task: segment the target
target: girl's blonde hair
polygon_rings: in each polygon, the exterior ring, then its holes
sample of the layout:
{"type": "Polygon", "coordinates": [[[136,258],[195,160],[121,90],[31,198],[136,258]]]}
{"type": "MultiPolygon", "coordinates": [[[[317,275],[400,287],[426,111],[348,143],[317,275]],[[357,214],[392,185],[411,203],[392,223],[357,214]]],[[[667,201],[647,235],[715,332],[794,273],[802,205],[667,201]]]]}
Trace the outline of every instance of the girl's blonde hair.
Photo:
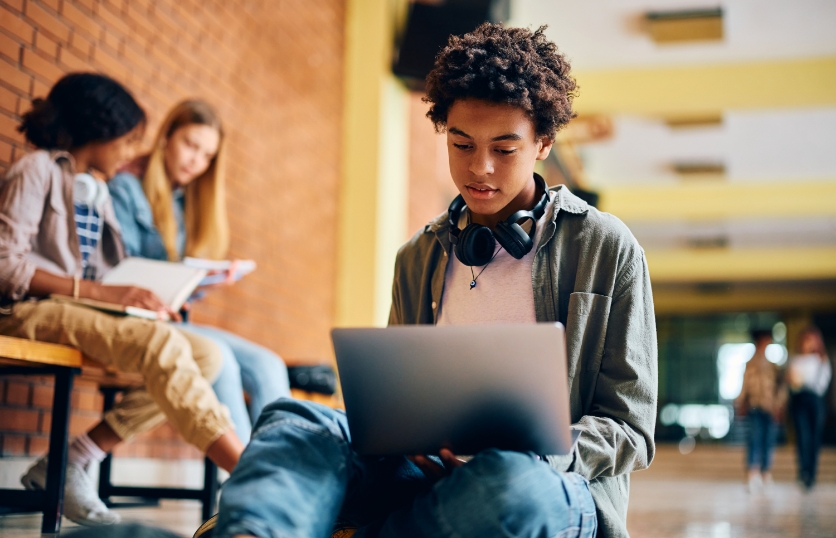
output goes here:
{"type": "Polygon", "coordinates": [[[206,125],[217,129],[220,137],[218,150],[206,171],[185,187],[185,218],[186,240],[185,255],[213,259],[223,259],[226,255],[229,243],[229,228],[225,203],[225,177],[223,165],[224,147],[222,126],[219,118],[211,106],[201,100],[188,100],[180,103],[171,110],[158,131],[143,179],[143,188],[152,210],[155,224],[160,234],[170,260],[175,261],[179,259],[176,241],[177,227],[172,207],[172,188],[166,172],[164,156],[167,141],[178,128],[193,124],[206,125]]]}

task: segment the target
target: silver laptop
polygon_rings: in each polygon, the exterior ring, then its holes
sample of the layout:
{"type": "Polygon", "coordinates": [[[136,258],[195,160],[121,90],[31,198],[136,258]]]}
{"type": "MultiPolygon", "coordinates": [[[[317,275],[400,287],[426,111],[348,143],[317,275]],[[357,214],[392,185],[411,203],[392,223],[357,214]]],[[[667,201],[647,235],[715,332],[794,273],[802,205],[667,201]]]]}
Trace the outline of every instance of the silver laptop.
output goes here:
{"type": "Polygon", "coordinates": [[[456,454],[471,455],[487,448],[536,452],[540,454],[568,454],[571,445],[565,338],[561,323],[495,325],[443,326],[416,325],[379,328],[333,329],[332,336],[353,446],[358,453],[370,455],[413,454],[435,454],[442,448],[449,448],[456,454]]]}

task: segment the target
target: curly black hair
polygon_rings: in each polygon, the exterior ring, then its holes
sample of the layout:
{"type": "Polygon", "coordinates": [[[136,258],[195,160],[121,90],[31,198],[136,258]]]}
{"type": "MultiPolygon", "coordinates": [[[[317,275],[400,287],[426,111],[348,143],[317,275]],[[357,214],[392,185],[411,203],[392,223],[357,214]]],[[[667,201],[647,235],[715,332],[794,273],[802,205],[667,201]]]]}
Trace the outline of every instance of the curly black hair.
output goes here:
{"type": "Polygon", "coordinates": [[[449,110],[456,100],[471,98],[512,105],[524,109],[533,121],[536,135],[554,139],[557,132],[573,118],[572,103],[577,87],[575,80],[570,75],[570,65],[554,44],[544,34],[546,26],[542,26],[535,31],[523,28],[505,28],[500,24],[484,23],[470,33],[460,36],[451,36],[447,45],[437,56],[434,67],[427,77],[427,94],[423,101],[431,104],[427,117],[434,123],[437,132],[444,132],[449,110]]]}
{"type": "Polygon", "coordinates": [[[52,88],[46,98],[37,98],[32,101],[32,109],[23,114],[18,130],[36,147],[47,149],[74,149],[91,142],[109,141],[124,135],[146,121],[145,112],[126,89],[116,81],[106,76],[93,73],[74,73],[63,76],[52,88]]]}

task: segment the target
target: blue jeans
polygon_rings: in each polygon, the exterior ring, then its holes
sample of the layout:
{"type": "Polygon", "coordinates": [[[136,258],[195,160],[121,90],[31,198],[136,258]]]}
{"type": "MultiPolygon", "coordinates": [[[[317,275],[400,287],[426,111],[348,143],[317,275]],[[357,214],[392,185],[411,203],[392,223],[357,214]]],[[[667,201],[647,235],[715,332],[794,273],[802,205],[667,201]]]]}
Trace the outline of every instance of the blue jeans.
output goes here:
{"type": "Polygon", "coordinates": [[[819,455],[826,416],[826,406],[824,398],[810,391],[804,390],[791,395],[790,407],[794,424],[796,436],[799,477],[806,487],[811,487],[815,484],[819,455]]]}
{"type": "Polygon", "coordinates": [[[228,407],[238,437],[246,444],[250,438],[252,427],[266,405],[281,397],[290,397],[290,390],[287,369],[280,357],[268,349],[221,329],[189,323],[177,324],[178,329],[209,338],[220,347],[223,358],[222,368],[213,388],[220,402],[228,407]],[[249,412],[244,399],[244,391],[250,396],[249,412]]]}
{"type": "Polygon", "coordinates": [[[766,473],[771,467],[772,457],[774,450],[776,429],[774,420],[771,414],[759,408],[754,408],[749,411],[747,416],[749,429],[749,435],[747,449],[747,460],[749,469],[756,469],[766,473]]]}
{"type": "Polygon", "coordinates": [[[343,412],[310,402],[282,399],[268,405],[259,419],[252,439],[222,490],[216,536],[253,535],[262,538],[328,538],[335,527],[359,526],[354,538],[473,537],[594,537],[597,526],[595,505],[585,480],[575,473],[558,473],[536,455],[486,449],[444,478],[433,483],[406,457],[363,457],[352,451],[346,418],[343,412]]]}

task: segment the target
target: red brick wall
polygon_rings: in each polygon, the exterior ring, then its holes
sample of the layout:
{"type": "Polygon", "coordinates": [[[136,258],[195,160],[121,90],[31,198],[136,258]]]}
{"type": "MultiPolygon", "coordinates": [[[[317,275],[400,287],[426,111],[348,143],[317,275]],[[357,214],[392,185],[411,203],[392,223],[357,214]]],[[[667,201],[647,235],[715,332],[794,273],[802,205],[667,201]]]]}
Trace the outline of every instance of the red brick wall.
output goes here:
{"type": "MultiPolygon", "coordinates": [[[[101,71],[123,82],[146,108],[150,119],[147,142],[169,107],[185,97],[203,97],[219,108],[228,136],[228,201],[232,232],[231,257],[256,259],[259,269],[233,287],[215,292],[194,309],[194,321],[222,326],[268,347],[292,361],[326,359],[331,353],[328,331],[333,324],[338,180],[339,176],[344,10],[341,0],[0,0],[0,174],[27,150],[15,127],[34,96],[44,96],[52,84],[66,72],[82,70],[101,71]]],[[[51,389],[47,381],[0,378],[0,455],[40,454],[46,445],[42,432],[50,411],[42,396],[51,389]]],[[[170,428],[162,428],[122,450],[123,455],[195,455],[178,443],[170,428]]],[[[94,386],[76,383],[73,431],[83,431],[98,415],[100,400],[94,386]]]]}
{"type": "MultiPolygon", "coordinates": [[[[0,379],[0,399],[3,403],[0,419],[0,431],[2,431],[2,453],[7,456],[45,453],[48,446],[48,434],[51,422],[51,417],[53,390],[51,378],[8,376],[0,379]]],[[[72,399],[73,412],[70,425],[71,436],[82,433],[98,422],[101,416],[102,398],[95,384],[80,380],[75,383],[72,399]]]]}

